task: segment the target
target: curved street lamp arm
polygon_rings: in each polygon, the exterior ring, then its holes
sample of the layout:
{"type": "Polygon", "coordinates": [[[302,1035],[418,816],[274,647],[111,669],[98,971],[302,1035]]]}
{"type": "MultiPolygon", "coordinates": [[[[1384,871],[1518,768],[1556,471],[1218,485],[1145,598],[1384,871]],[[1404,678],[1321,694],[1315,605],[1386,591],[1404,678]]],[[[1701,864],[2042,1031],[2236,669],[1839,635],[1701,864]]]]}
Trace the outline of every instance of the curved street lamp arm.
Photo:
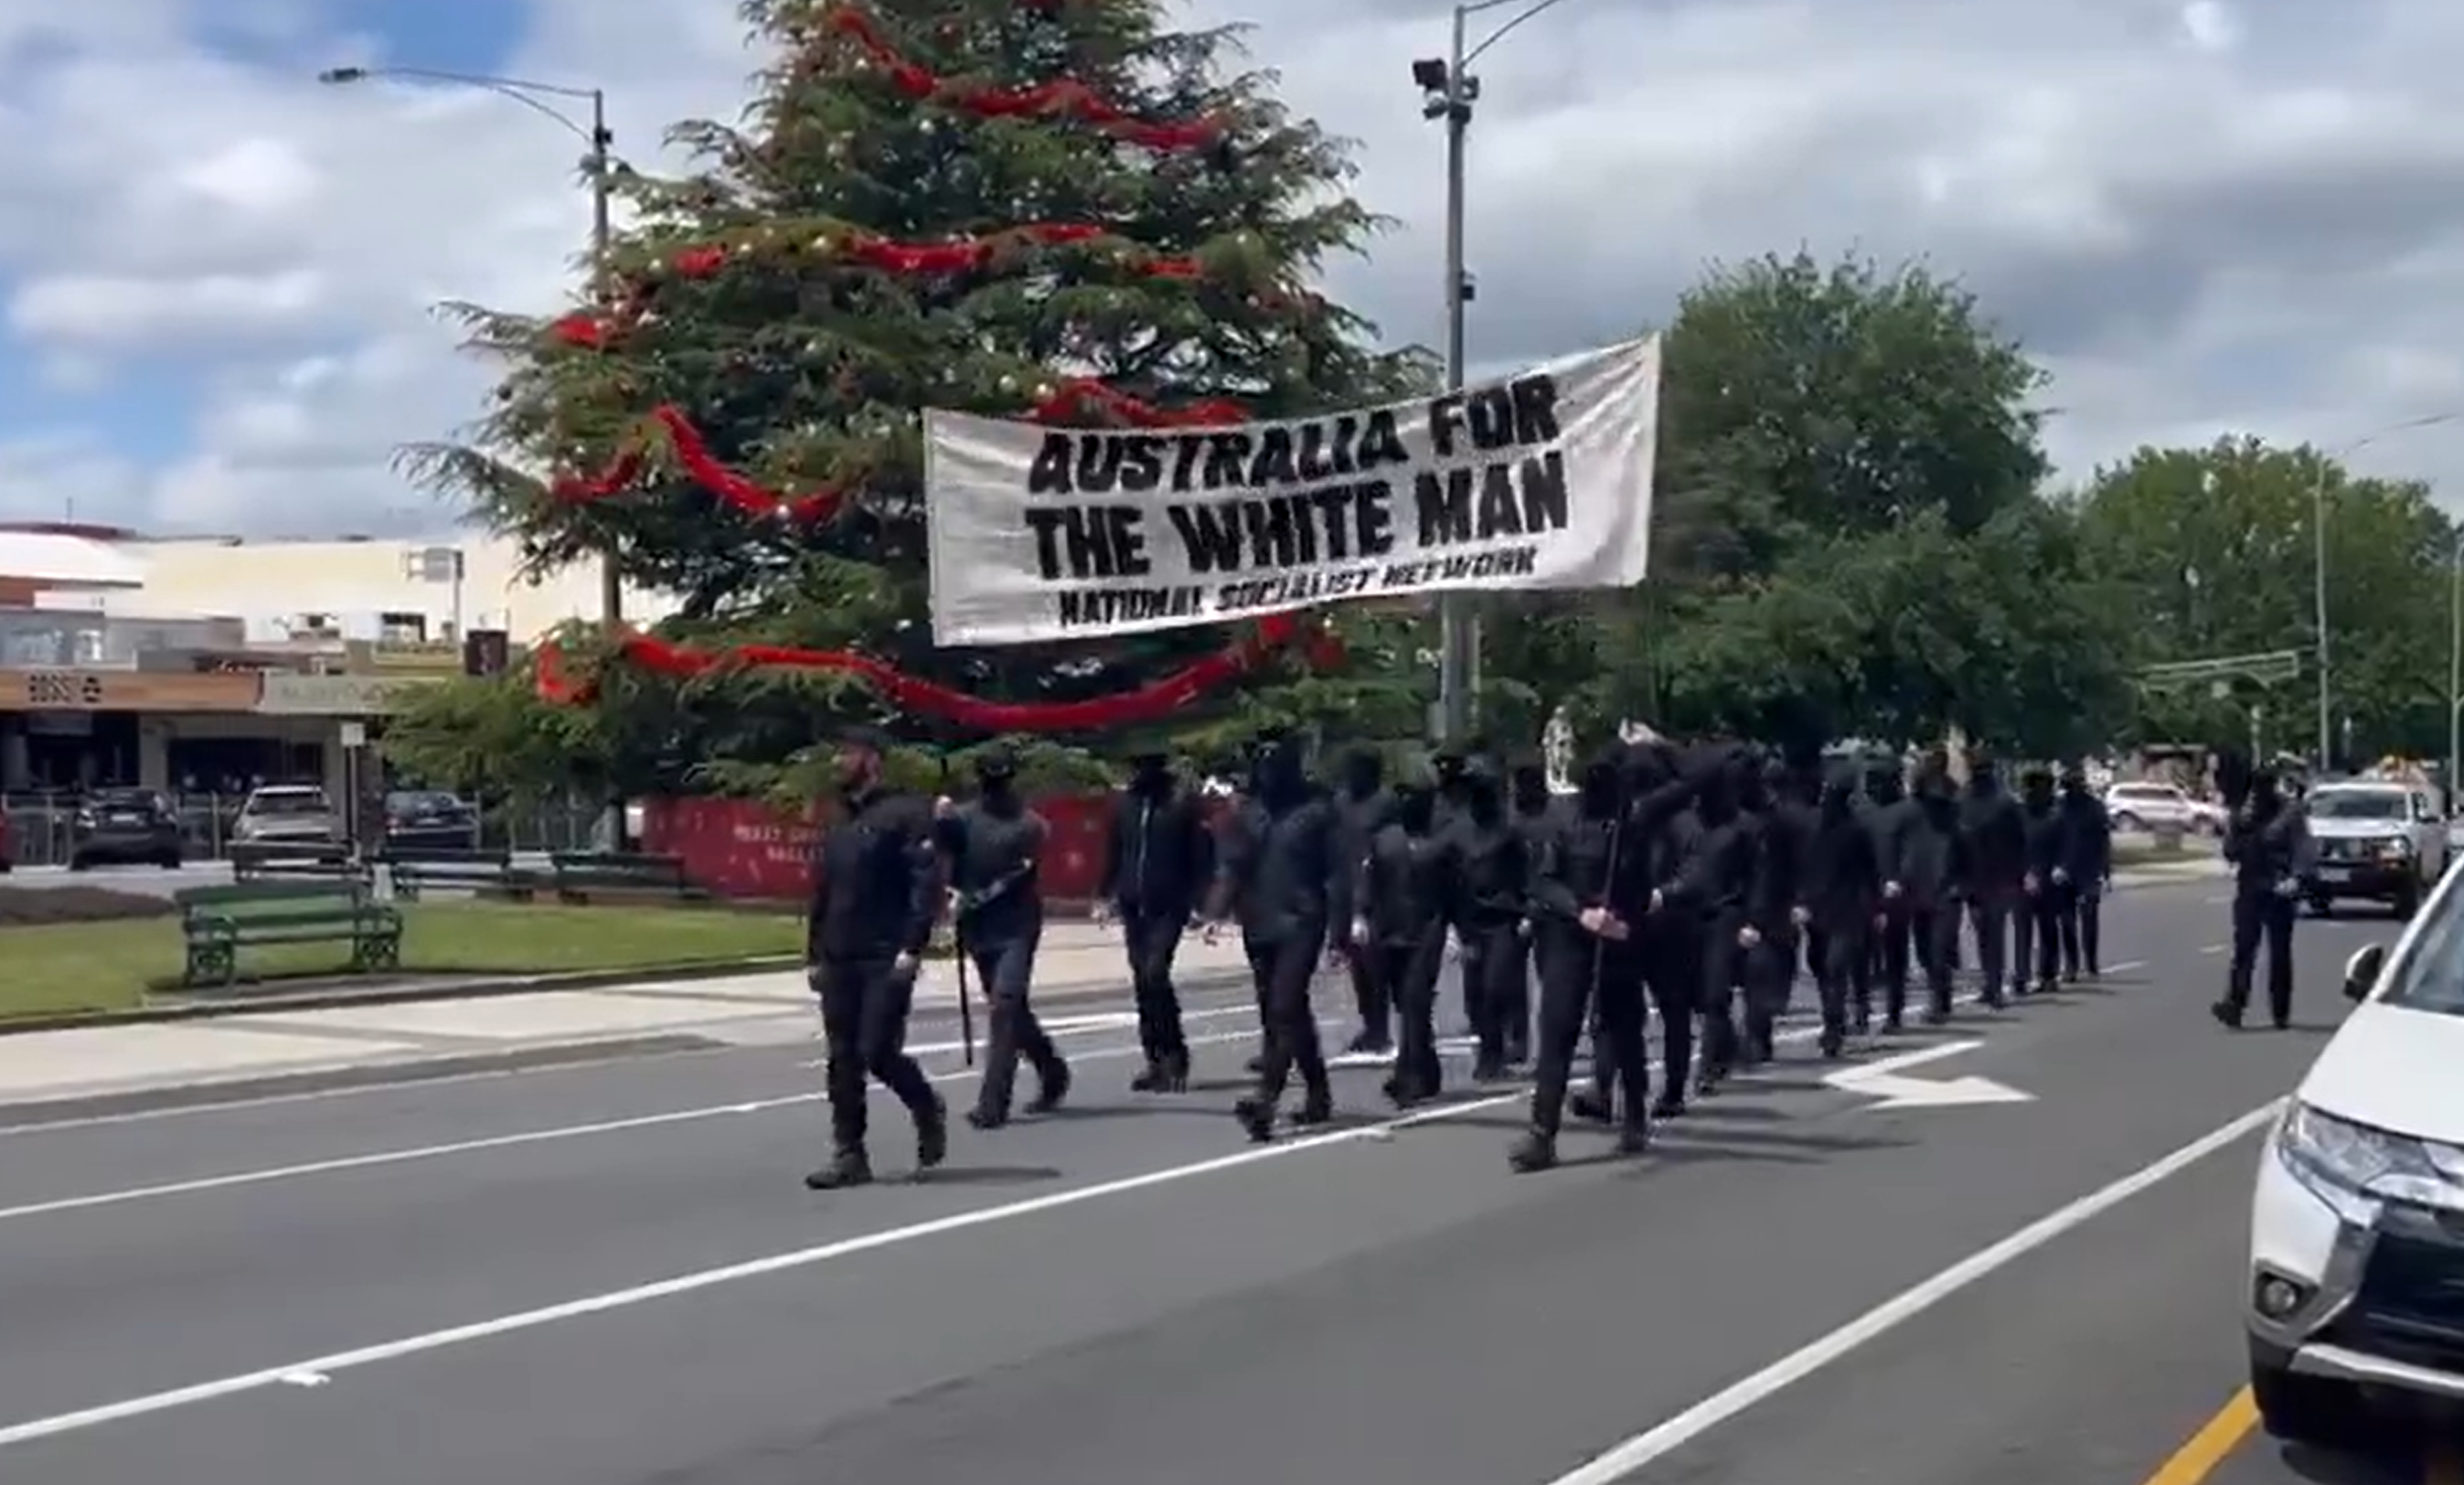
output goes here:
{"type": "MultiPolygon", "coordinates": [[[[1466,66],[1525,23],[1562,4],[1566,0],[1537,0],[1537,2],[1508,19],[1464,54],[1463,63],[1466,66]]],[[[1465,6],[1465,13],[1472,13],[1503,4],[1507,0],[1487,0],[1486,4],[1465,6]]]]}
{"type": "Polygon", "coordinates": [[[510,100],[544,117],[597,149],[605,143],[595,138],[592,129],[541,100],[539,95],[592,100],[595,104],[602,96],[599,91],[519,79],[427,68],[389,66],[385,67],[331,69],[320,75],[321,80],[339,83],[366,79],[398,78],[446,83],[489,92],[510,100]]]}

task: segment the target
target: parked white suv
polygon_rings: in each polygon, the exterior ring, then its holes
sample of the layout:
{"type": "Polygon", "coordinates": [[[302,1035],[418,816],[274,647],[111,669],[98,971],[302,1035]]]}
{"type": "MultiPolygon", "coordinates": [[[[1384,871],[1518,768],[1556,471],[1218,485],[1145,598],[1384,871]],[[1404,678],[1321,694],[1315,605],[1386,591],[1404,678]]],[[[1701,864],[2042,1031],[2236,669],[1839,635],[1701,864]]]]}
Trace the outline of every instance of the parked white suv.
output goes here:
{"type": "Polygon", "coordinates": [[[2253,1203],[2249,1268],[2243,1287],[2252,1389],[2264,1427],[2278,1438],[2328,1445],[2365,1442],[2379,1399],[2408,1395],[2464,1402],[2464,905],[2452,879],[2440,886],[2392,948],[2373,943],[2356,953],[2346,967],[2344,990],[2358,1005],[2303,1078],[2262,1153],[2253,1203]]]}

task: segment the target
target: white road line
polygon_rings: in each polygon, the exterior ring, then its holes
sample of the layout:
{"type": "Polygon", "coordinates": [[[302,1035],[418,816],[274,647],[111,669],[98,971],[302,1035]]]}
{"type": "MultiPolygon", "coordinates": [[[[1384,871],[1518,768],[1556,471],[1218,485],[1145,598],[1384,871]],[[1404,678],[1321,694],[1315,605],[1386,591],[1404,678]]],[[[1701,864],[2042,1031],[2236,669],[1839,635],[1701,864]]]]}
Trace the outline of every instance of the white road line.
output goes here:
{"type": "MultiPolygon", "coordinates": [[[[0,1208],[0,1221],[57,1214],[159,1199],[531,1145],[759,1113],[819,1102],[826,1097],[824,1091],[812,1091],[721,1105],[711,1105],[428,1145],[394,1149],[124,1188],[0,1208]]],[[[1111,1059],[1143,1054],[1138,1048],[1124,1047],[1083,1050],[1075,1054],[1079,1060],[1111,1059]]],[[[1189,1038],[1194,1046],[1250,1039],[1252,1032],[1189,1038]]],[[[934,1082],[962,1081],[977,1075],[972,1068],[934,1074],[934,1082]]],[[[1251,1008],[1186,1012],[1190,1018],[1256,1013],[1251,1008]]]]}
{"type": "Polygon", "coordinates": [[[1998,1242],[1972,1254],[1791,1354],[1552,1481],[1549,1485],[1611,1485],[1656,1462],[1823,1367],[1841,1359],[1984,1277],[2155,1186],[2265,1126],[2279,1112],[2281,1099],[2252,1111],[2127,1176],[2065,1206],[1998,1242]]]}
{"type": "Polygon", "coordinates": [[[2205,945],[2199,949],[2199,953],[2204,956],[2214,956],[2226,953],[2230,946],[2226,944],[2219,943],[2205,945]]]}
{"type": "MultiPolygon", "coordinates": [[[[1029,1216],[1352,1142],[1384,1143],[1397,1131],[1521,1102],[1529,1097],[1527,1086],[1431,1108],[1368,1124],[1256,1146],[1211,1159],[1109,1180],[790,1252],[244,1373],[0,1428],[0,1449],[298,1382],[293,1380],[313,1374],[330,1382],[336,1374],[830,1261],[897,1245],[1029,1216]]],[[[2072,1226],[2198,1158],[2181,1153],[2078,1205],[2072,1226]]],[[[1773,1039],[1792,1045],[1817,1036],[1817,1027],[1791,1027],[1773,1039]]],[[[1594,1485],[1610,1477],[1578,1475],[1553,1485],[1594,1485]]],[[[1932,1281],[1936,1284],[1978,1263],[1980,1254],[1932,1281]]],[[[2253,1128],[2273,1106],[2237,1123],[2253,1128]]],[[[2222,1145],[2242,1131],[2200,1142],[2222,1145]]],[[[1963,1284],[1996,1265],[1986,1265],[1959,1281],[1963,1284]]],[[[2108,966],[2116,970],[2136,967],[2138,961],[2108,966]]],[[[1769,1391],[1795,1380],[1793,1374],[1770,1386],[1769,1391]]]]}

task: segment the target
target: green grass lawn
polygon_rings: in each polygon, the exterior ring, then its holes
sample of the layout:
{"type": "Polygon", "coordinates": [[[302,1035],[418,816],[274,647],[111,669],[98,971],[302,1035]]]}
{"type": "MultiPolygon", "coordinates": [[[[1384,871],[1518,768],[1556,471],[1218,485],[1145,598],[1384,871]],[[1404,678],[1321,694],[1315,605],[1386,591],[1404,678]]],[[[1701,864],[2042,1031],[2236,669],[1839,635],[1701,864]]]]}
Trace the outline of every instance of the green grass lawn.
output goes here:
{"type": "MultiPolygon", "coordinates": [[[[406,905],[401,974],[517,975],[571,971],[665,968],[800,952],[803,941],[802,920],[788,915],[685,908],[540,905],[451,901],[406,905]]],[[[0,927],[0,1018],[79,1010],[124,1008],[140,1005],[149,989],[175,989],[185,958],[179,919],[167,918],[102,922],[0,927]]],[[[344,974],[349,945],[337,943],[242,951],[242,978],[259,980],[344,974]]]]}

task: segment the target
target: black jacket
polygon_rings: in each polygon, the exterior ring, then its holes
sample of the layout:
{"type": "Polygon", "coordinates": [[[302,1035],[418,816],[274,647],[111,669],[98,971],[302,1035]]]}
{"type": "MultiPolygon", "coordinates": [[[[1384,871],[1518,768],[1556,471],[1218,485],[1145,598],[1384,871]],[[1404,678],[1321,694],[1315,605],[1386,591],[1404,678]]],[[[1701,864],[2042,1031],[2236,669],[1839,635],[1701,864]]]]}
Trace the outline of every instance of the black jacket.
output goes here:
{"type": "Polygon", "coordinates": [[[1814,809],[1793,798],[1776,798],[1757,815],[1756,860],[1748,916],[1768,932],[1785,930],[1791,922],[1793,909],[1803,904],[1804,862],[1815,828],[1814,809]]]}
{"type": "Polygon", "coordinates": [[[1356,915],[1368,923],[1372,942],[1387,944],[1419,943],[1433,935],[1442,936],[1460,888],[1460,868],[1449,834],[1439,830],[1416,835],[1392,819],[1375,833],[1360,866],[1353,898],[1356,915]]]}
{"type": "Polygon", "coordinates": [[[2311,868],[2313,846],[2302,810],[2289,804],[2278,803],[2271,812],[2262,814],[2249,808],[2237,811],[2228,828],[2223,843],[2224,858],[2233,864],[2238,893],[2275,892],[2280,883],[2300,878],[2311,868]]]}
{"type": "Polygon", "coordinates": [[[1901,882],[1904,900],[1911,909],[1930,910],[1949,905],[1969,888],[1967,835],[1959,829],[1958,802],[1946,798],[1908,800],[1909,807],[1897,820],[1889,853],[1897,875],[1889,878],[1901,882]]]}
{"type": "Polygon", "coordinates": [[[1013,810],[995,810],[979,801],[963,806],[954,817],[937,823],[936,834],[950,862],[950,884],[959,895],[957,929],[963,943],[971,948],[1011,942],[1039,934],[1044,919],[1037,874],[1047,832],[1044,819],[1020,802],[1013,810]]]}
{"type": "Polygon", "coordinates": [[[878,788],[844,798],[841,815],[824,831],[816,854],[816,877],[807,920],[807,961],[886,959],[925,950],[936,914],[938,883],[931,807],[922,797],[878,788]]]}
{"type": "Polygon", "coordinates": [[[1816,818],[1806,854],[1801,896],[1815,927],[1837,932],[1861,931],[1868,927],[1881,901],[1882,875],[1876,833],[1869,821],[1853,811],[1830,819],[1816,818]]]}
{"type": "Polygon", "coordinates": [[[1454,906],[1455,924],[1462,933],[1493,928],[1518,921],[1528,914],[1532,867],[1523,835],[1502,809],[1491,822],[1484,823],[1472,809],[1458,809],[1444,827],[1460,867],[1460,888],[1454,906]]]}
{"type": "Polygon", "coordinates": [[[1381,787],[1364,795],[1355,793],[1347,788],[1335,790],[1331,799],[1339,831],[1338,841],[1345,864],[1343,894],[1346,900],[1336,906],[1335,918],[1347,921],[1359,911],[1356,905],[1349,900],[1357,877],[1357,868],[1367,856],[1375,836],[1394,817],[1397,803],[1394,794],[1381,787]]]}
{"type": "Polygon", "coordinates": [[[2085,889],[2111,876],[2111,824],[2103,802],[2083,790],[2063,792],[2057,807],[2065,823],[2062,863],[2073,884],[2085,889]]]}
{"type": "Polygon", "coordinates": [[[2000,893],[2017,890],[2027,868],[2027,828],[2018,802],[1996,786],[1983,790],[1971,788],[1962,797],[1959,807],[1959,829],[1964,842],[1969,874],[1963,884],[1970,892],[2000,893]]]}
{"type": "Polygon", "coordinates": [[[1275,809],[1258,798],[1245,801],[1225,823],[1217,879],[1221,907],[1239,923],[1245,938],[1261,943],[1282,943],[1296,936],[1324,940],[1333,912],[1350,895],[1350,866],[1344,858],[1339,822],[1330,802],[1312,794],[1275,809]]]}
{"type": "Polygon", "coordinates": [[[1109,830],[1098,896],[1115,905],[1124,917],[1146,915],[1187,919],[1201,901],[1214,870],[1214,839],[1198,798],[1177,787],[1158,798],[1132,788],[1118,793],[1109,830]]]}
{"type": "Polygon", "coordinates": [[[2067,871],[2065,856],[2070,826],[2056,802],[2048,800],[2040,809],[2023,803],[2021,809],[2024,836],[2025,871],[2035,878],[2041,890],[2050,887],[2057,870],[2067,871]]]}

